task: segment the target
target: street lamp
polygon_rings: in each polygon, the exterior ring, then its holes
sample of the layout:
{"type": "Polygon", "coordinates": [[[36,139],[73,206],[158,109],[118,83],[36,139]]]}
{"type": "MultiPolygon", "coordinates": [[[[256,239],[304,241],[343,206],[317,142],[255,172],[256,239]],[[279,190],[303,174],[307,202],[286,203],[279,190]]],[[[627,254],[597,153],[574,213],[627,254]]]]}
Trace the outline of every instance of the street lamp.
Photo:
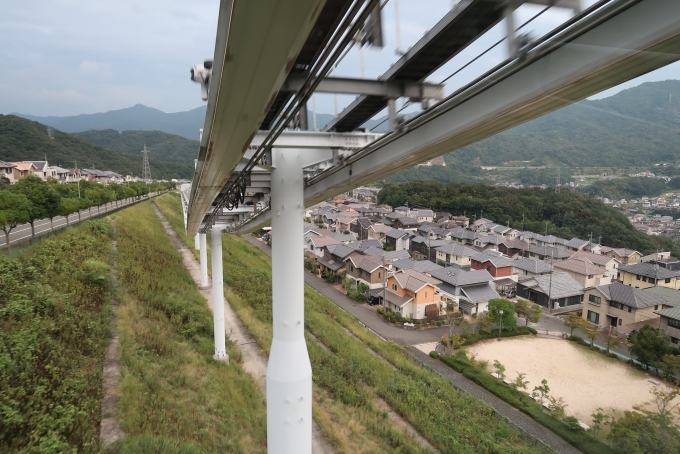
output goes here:
{"type": "Polygon", "coordinates": [[[499,342],[501,340],[502,322],[503,310],[499,310],[500,318],[500,327],[499,331],[498,340],[499,342]]]}

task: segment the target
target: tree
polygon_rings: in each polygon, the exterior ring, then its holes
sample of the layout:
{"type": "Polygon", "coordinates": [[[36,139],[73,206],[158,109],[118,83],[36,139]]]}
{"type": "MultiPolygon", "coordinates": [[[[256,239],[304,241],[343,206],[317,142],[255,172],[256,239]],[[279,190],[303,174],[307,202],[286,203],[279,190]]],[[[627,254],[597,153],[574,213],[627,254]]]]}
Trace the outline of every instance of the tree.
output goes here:
{"type": "Polygon", "coordinates": [[[651,364],[660,362],[665,355],[670,353],[669,338],[664,332],[652,327],[648,325],[645,325],[634,334],[630,340],[631,345],[630,352],[634,356],[648,369],[651,364]]]}
{"type": "Polygon", "coordinates": [[[604,426],[610,423],[610,416],[604,413],[603,408],[597,408],[595,414],[591,414],[592,418],[592,422],[591,429],[595,438],[600,433],[604,426]]]}
{"type": "Polygon", "coordinates": [[[35,221],[46,217],[46,209],[45,211],[46,201],[45,196],[47,192],[47,184],[37,176],[30,175],[20,179],[17,183],[10,187],[11,191],[25,196],[30,201],[30,206],[27,211],[28,219],[26,222],[29,222],[31,226],[31,236],[34,237],[34,223],[35,221]]]}
{"type": "Polygon", "coordinates": [[[671,401],[680,394],[680,390],[676,388],[667,387],[663,388],[659,388],[655,386],[649,391],[654,397],[654,401],[657,406],[658,410],[660,414],[664,414],[667,412],[667,408],[671,401]]]}
{"type": "Polygon", "coordinates": [[[599,330],[599,326],[591,323],[587,323],[585,330],[586,337],[590,339],[590,344],[591,348],[593,347],[594,343],[594,341],[597,337],[600,331],[599,330]]]}
{"type": "Polygon", "coordinates": [[[550,407],[551,411],[556,418],[562,419],[566,416],[565,409],[567,405],[563,398],[559,397],[551,396],[547,396],[547,400],[550,402],[550,407]]]}
{"type": "Polygon", "coordinates": [[[48,187],[45,193],[45,200],[44,211],[45,217],[50,219],[51,226],[51,230],[54,231],[53,218],[61,214],[62,211],[61,198],[57,192],[52,189],[48,187]]]}
{"type": "MultiPolygon", "coordinates": [[[[658,369],[663,371],[666,379],[671,380],[675,377],[680,376],[680,358],[672,355],[667,354],[658,362],[653,364],[654,367],[658,369]]],[[[677,380],[674,380],[676,383],[677,385],[677,380]]]]}
{"type": "Polygon", "coordinates": [[[9,236],[10,232],[18,225],[29,221],[28,213],[31,211],[30,201],[22,194],[17,194],[4,190],[0,190],[0,228],[5,234],[6,247],[8,251],[10,246],[9,236]]]}
{"type": "Polygon", "coordinates": [[[525,326],[528,326],[528,322],[537,323],[540,321],[540,316],[543,310],[542,310],[541,306],[522,299],[518,299],[517,303],[515,303],[515,309],[517,316],[525,319],[525,326]]]}
{"type": "Polygon", "coordinates": [[[506,369],[498,360],[494,360],[493,366],[496,372],[497,378],[497,379],[501,380],[505,378],[505,374],[504,373],[506,369]]]}
{"type": "Polygon", "coordinates": [[[570,329],[570,337],[572,337],[575,330],[579,329],[583,331],[589,326],[589,322],[577,313],[572,311],[563,321],[564,325],[570,329]]]}
{"type": "Polygon", "coordinates": [[[73,213],[78,212],[80,208],[80,203],[81,203],[79,199],[69,198],[61,198],[61,209],[60,214],[65,217],[68,225],[70,225],[69,220],[69,216],[73,213]]]}
{"type": "Polygon", "coordinates": [[[623,341],[619,336],[615,327],[610,326],[608,327],[603,327],[600,331],[600,336],[604,343],[606,348],[607,354],[610,354],[610,350],[617,347],[621,345],[623,341]]]}
{"type": "Polygon", "coordinates": [[[543,404],[543,400],[548,397],[550,390],[546,379],[541,380],[541,385],[535,387],[532,394],[533,397],[540,397],[540,401],[542,405],[543,404]]]}
{"type": "Polygon", "coordinates": [[[502,318],[502,327],[510,331],[516,330],[515,306],[511,301],[501,298],[490,299],[488,303],[488,313],[491,319],[499,326],[502,318]],[[499,311],[503,312],[502,317],[499,311]]]}
{"type": "Polygon", "coordinates": [[[624,416],[617,419],[611,423],[611,430],[607,437],[611,442],[613,447],[617,452],[641,454],[675,454],[680,452],[680,431],[668,413],[664,414],[656,414],[649,412],[640,412],[624,411],[624,416]]]}
{"type": "Polygon", "coordinates": [[[516,378],[511,384],[511,386],[515,389],[527,389],[527,386],[529,382],[528,380],[525,380],[526,376],[526,374],[522,373],[518,373],[517,377],[516,378]]]}
{"type": "Polygon", "coordinates": [[[477,332],[491,333],[491,329],[494,323],[494,321],[488,313],[479,316],[479,314],[476,319],[476,324],[477,332]]]}

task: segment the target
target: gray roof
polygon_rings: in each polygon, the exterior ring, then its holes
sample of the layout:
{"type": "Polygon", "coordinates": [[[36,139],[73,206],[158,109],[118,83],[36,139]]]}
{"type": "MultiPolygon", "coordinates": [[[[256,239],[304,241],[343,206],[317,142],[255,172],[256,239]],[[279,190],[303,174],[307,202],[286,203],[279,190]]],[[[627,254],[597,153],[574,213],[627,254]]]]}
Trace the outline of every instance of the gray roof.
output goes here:
{"type": "Polygon", "coordinates": [[[653,293],[665,299],[667,302],[663,304],[680,307],[680,290],[673,289],[668,287],[660,286],[654,286],[643,290],[647,292],[653,293]]]}
{"type": "Polygon", "coordinates": [[[479,254],[477,250],[467,247],[457,243],[447,243],[437,247],[435,249],[443,253],[453,255],[465,257],[470,257],[479,254]]]}
{"type": "Polygon", "coordinates": [[[481,263],[490,262],[496,267],[504,267],[513,266],[514,262],[511,260],[509,258],[487,252],[483,252],[475,255],[471,257],[471,259],[481,263]]]}
{"type": "Polygon", "coordinates": [[[405,258],[393,262],[393,267],[400,269],[413,269],[420,272],[427,273],[431,274],[432,271],[440,269],[444,269],[440,266],[428,260],[417,261],[413,259],[409,258],[405,258]]]}
{"type": "Polygon", "coordinates": [[[568,247],[577,248],[577,249],[582,247],[589,243],[590,242],[586,240],[582,240],[578,238],[573,238],[567,242],[566,245],[568,247]]]}
{"type": "Polygon", "coordinates": [[[400,217],[394,220],[397,221],[401,223],[402,225],[419,226],[420,224],[416,219],[408,217],[400,217]]]}
{"type": "Polygon", "coordinates": [[[525,258],[521,258],[514,261],[513,266],[518,269],[524,270],[536,274],[547,273],[551,271],[551,267],[543,261],[537,260],[533,260],[525,258]]]}
{"type": "Polygon", "coordinates": [[[648,292],[620,283],[613,283],[608,285],[598,286],[596,287],[608,300],[613,301],[635,308],[643,308],[658,305],[662,305],[667,303],[666,299],[653,293],[648,292]]]}
{"type": "MultiPolygon", "coordinates": [[[[387,301],[396,305],[399,307],[402,307],[409,302],[412,301],[413,297],[408,295],[401,296],[387,289],[384,294],[387,301]]],[[[383,296],[382,290],[379,296],[383,296]]]]}
{"type": "Polygon", "coordinates": [[[327,236],[335,239],[342,242],[347,242],[356,241],[356,238],[352,233],[346,234],[339,232],[332,232],[327,234],[327,236]]]}
{"type": "Polygon", "coordinates": [[[536,237],[537,241],[538,241],[550,244],[557,244],[566,245],[567,241],[565,239],[551,235],[546,236],[538,234],[536,237]]]}
{"type": "Polygon", "coordinates": [[[347,244],[347,246],[355,250],[363,251],[372,247],[376,247],[381,248],[382,244],[380,240],[374,239],[365,239],[367,240],[355,241],[347,244]]]}
{"type": "Polygon", "coordinates": [[[334,244],[326,246],[327,251],[334,255],[343,259],[350,255],[353,252],[355,252],[355,250],[343,244],[334,244]]]}
{"type": "Polygon", "coordinates": [[[362,252],[366,255],[374,255],[385,258],[385,260],[391,261],[398,260],[406,258],[410,258],[409,252],[405,250],[393,251],[386,251],[382,249],[375,247],[370,247],[362,252]]]}
{"type": "Polygon", "coordinates": [[[680,320],[680,307],[670,307],[672,308],[668,308],[656,311],[653,313],[660,315],[661,317],[668,318],[675,320],[680,320]]]}
{"type": "Polygon", "coordinates": [[[470,230],[469,230],[462,228],[456,228],[458,229],[454,229],[450,232],[451,237],[468,240],[473,240],[477,238],[478,234],[470,230]]]}
{"type": "Polygon", "coordinates": [[[485,302],[496,298],[500,298],[500,296],[488,283],[486,284],[470,286],[462,288],[462,292],[474,303],[485,302]]]}
{"type": "Polygon", "coordinates": [[[548,257],[552,257],[557,259],[561,259],[569,257],[573,254],[550,246],[542,246],[532,245],[528,248],[528,252],[539,255],[542,255],[548,257]]]}
{"type": "Polygon", "coordinates": [[[606,255],[596,254],[585,250],[581,250],[574,253],[571,257],[574,258],[583,258],[587,259],[594,264],[600,266],[604,267],[612,261],[616,261],[616,259],[612,257],[606,255]]]}
{"type": "Polygon", "coordinates": [[[384,234],[388,237],[395,239],[399,239],[404,237],[405,236],[410,236],[412,232],[408,232],[400,229],[393,229],[384,234]]]}
{"type": "Polygon", "coordinates": [[[17,167],[16,164],[14,164],[0,160],[0,167],[9,168],[17,167]]]}
{"type": "Polygon", "coordinates": [[[333,271],[337,271],[345,266],[345,263],[340,261],[329,261],[322,257],[320,257],[316,259],[318,263],[325,266],[333,271]]]}
{"type": "Polygon", "coordinates": [[[659,267],[654,264],[647,262],[640,263],[627,265],[628,264],[622,264],[619,266],[619,270],[642,276],[644,276],[659,279],[665,279],[679,276],[680,272],[667,270],[666,268],[659,267]]]}
{"type": "Polygon", "coordinates": [[[536,289],[546,295],[550,294],[552,299],[557,299],[584,294],[584,287],[570,275],[567,273],[553,273],[551,282],[551,275],[542,275],[536,276],[518,283],[525,286],[536,289]]]}
{"type": "Polygon", "coordinates": [[[506,241],[504,238],[500,237],[492,236],[488,236],[478,235],[477,238],[481,243],[490,244],[495,244],[497,245],[502,243],[506,241]]]}
{"type": "Polygon", "coordinates": [[[36,169],[40,171],[44,171],[47,166],[48,162],[46,161],[24,161],[22,162],[32,163],[36,168],[36,169]]]}
{"type": "Polygon", "coordinates": [[[414,236],[411,240],[412,243],[422,243],[432,248],[436,248],[444,246],[449,244],[449,242],[445,240],[437,239],[429,239],[425,237],[417,235],[419,236],[414,236]]]}
{"type": "Polygon", "coordinates": [[[431,271],[429,274],[433,277],[451,285],[458,286],[463,286],[490,282],[494,278],[485,270],[471,270],[469,271],[454,267],[446,267],[431,271]]]}

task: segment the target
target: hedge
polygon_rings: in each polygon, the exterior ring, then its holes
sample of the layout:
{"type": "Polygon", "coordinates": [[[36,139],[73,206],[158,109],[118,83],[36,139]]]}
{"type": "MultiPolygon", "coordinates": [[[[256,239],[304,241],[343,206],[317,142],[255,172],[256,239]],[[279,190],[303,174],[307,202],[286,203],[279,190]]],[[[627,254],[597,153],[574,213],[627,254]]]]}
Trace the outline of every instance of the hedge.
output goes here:
{"type": "MultiPolygon", "coordinates": [[[[498,338],[498,331],[499,330],[495,329],[488,333],[483,332],[472,334],[465,336],[466,335],[461,336],[462,345],[470,345],[482,340],[487,339],[494,338],[498,338]]],[[[513,337],[522,335],[537,334],[537,332],[534,328],[526,327],[519,327],[512,331],[505,331],[501,332],[501,337],[513,337]]]]}
{"type": "Polygon", "coordinates": [[[545,412],[541,404],[535,401],[527,394],[511,387],[493,377],[485,371],[480,370],[469,363],[453,355],[440,355],[439,359],[453,369],[494,394],[519,410],[530,416],[536,421],[550,430],[586,454],[616,454],[615,450],[594,438],[578,426],[570,425],[545,412]]]}

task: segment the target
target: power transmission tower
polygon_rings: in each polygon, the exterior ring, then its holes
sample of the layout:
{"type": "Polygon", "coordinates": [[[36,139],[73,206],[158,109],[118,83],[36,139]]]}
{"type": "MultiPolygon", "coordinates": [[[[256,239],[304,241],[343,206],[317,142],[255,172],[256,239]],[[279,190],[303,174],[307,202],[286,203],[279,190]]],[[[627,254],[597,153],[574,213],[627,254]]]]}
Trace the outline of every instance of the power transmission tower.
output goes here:
{"type": "Polygon", "coordinates": [[[144,149],[142,150],[143,156],[143,180],[148,183],[151,181],[150,166],[149,168],[148,155],[149,151],[144,144],[144,149]]]}

